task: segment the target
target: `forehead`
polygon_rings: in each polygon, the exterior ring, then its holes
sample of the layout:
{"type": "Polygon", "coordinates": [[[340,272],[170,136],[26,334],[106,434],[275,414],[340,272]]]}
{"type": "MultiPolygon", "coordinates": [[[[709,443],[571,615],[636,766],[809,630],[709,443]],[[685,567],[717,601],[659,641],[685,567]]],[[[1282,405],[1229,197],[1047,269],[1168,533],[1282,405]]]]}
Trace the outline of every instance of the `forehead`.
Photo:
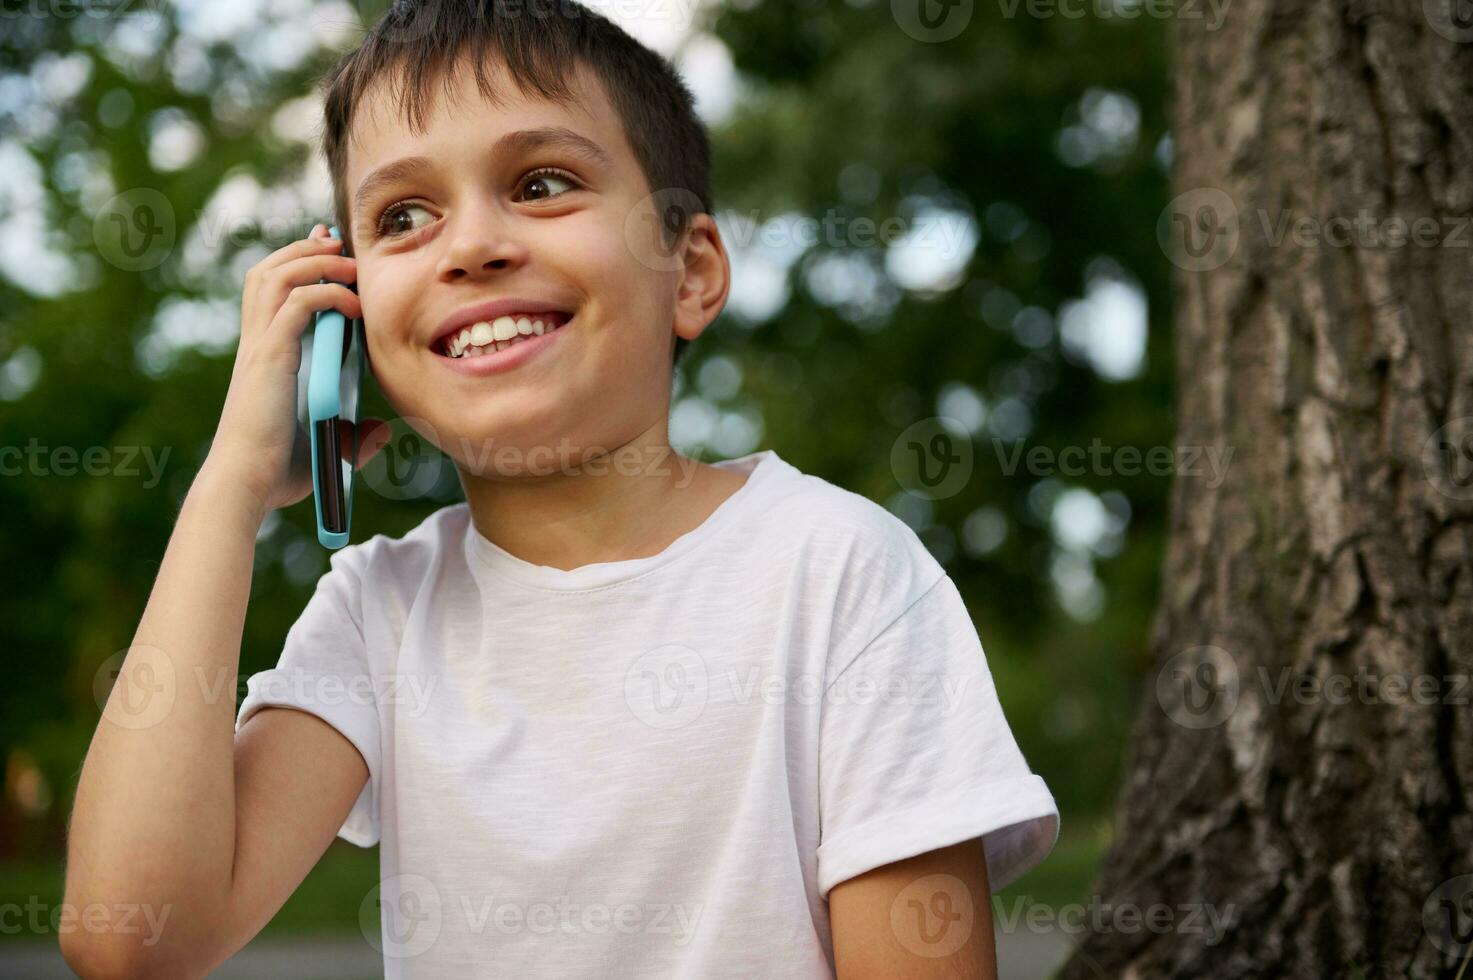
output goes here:
{"type": "Polygon", "coordinates": [[[617,166],[633,165],[633,155],[618,121],[618,115],[597,76],[582,64],[563,82],[571,89],[571,100],[556,102],[534,91],[521,91],[500,59],[490,56],[482,66],[493,95],[490,99],[479,88],[468,60],[463,58],[448,72],[428,77],[421,126],[413,126],[398,102],[403,75],[395,74],[377,80],[364,93],[355,112],[345,162],[347,185],[350,190],[373,168],[412,153],[445,159],[456,146],[492,144],[501,135],[519,130],[562,127],[589,138],[605,150],[617,166]]]}

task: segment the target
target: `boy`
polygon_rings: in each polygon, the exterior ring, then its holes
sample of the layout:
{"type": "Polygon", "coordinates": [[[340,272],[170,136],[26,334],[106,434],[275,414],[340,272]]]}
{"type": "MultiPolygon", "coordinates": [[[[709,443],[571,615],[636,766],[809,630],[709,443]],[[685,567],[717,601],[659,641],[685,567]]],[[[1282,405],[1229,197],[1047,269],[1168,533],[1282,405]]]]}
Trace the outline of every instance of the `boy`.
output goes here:
{"type": "MultiPolygon", "coordinates": [[[[322,229],[268,257],[247,276],[237,360],[212,450],[186,500],[117,688],[165,690],[165,708],[126,715],[115,689],[85,762],[69,832],[68,902],[143,901],[169,910],[159,941],[148,947],[122,928],[67,933],[63,952],[82,975],[201,976],[243,947],[271,918],[336,836],[380,849],[382,885],[364,904],[388,977],[737,978],[994,977],[990,895],[1048,855],[1059,816],[1045,783],[1027,769],[1000,709],[977,635],[955,586],[906,525],[869,500],[802,473],[770,450],[707,466],[674,454],[666,436],[672,362],[723,308],[730,266],[711,212],[708,145],[687,90],[668,63],[586,8],[400,2],[328,77],[325,142],[347,257],[322,229]],[[400,540],[379,535],[336,552],[273,669],[252,676],[239,710],[194,678],[236,674],[256,533],[265,514],[311,493],[294,417],[301,335],[314,309],[364,317],[370,365],[391,404],[456,462],[467,502],[441,509],[400,540]]],[[[363,462],[384,442],[383,422],[365,422],[363,462]]]]}

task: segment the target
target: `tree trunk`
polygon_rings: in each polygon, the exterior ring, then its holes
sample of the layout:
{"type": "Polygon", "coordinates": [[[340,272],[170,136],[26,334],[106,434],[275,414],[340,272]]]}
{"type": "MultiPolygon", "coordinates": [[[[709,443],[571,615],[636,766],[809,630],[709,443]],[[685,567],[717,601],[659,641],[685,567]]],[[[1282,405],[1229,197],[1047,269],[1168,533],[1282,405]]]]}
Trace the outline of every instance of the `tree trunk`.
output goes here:
{"type": "Polygon", "coordinates": [[[1473,927],[1473,743],[1473,562],[1473,227],[1473,26],[1442,0],[1239,0],[1220,24],[1182,0],[1174,22],[1176,195],[1159,226],[1176,272],[1177,446],[1233,451],[1227,477],[1216,489],[1182,470],[1173,484],[1170,537],[1151,643],[1155,672],[1145,683],[1119,802],[1114,840],[1094,887],[1096,908],[1062,977],[1177,978],[1458,977],[1473,927]]]}

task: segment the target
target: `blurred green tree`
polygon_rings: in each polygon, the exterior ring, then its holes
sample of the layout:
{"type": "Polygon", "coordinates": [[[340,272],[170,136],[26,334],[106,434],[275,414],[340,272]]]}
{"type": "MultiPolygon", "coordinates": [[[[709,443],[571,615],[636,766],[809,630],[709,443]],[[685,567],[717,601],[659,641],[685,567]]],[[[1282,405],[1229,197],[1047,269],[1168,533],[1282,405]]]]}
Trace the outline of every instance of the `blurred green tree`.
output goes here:
{"type": "MultiPolygon", "coordinates": [[[[747,426],[683,446],[704,457],[741,451],[744,430],[804,469],[883,503],[912,524],[953,576],[975,614],[1006,709],[1028,757],[1059,797],[1067,833],[1105,811],[1120,765],[1130,683],[1146,668],[1145,622],[1156,587],[1168,477],[1140,466],[1139,455],[1170,443],[1171,425],[1166,266],[1154,235],[1169,164],[1161,22],[1150,18],[978,4],[955,37],[927,40],[900,2],[749,1],[712,7],[709,29],[729,50],[743,97],[716,128],[718,203],[738,268],[732,307],[689,353],[676,378],[677,414],[701,403],[747,426]],[[971,473],[954,493],[909,494],[902,485],[917,431],[971,457],[971,473]]],[[[208,445],[229,378],[241,278],[250,265],[326,216],[310,95],[313,79],[377,6],[322,5],[311,25],[288,4],[205,14],[198,5],[141,5],[118,17],[20,15],[0,33],[0,146],[12,175],[0,192],[11,227],[0,261],[0,447],[41,446],[0,482],[11,559],[0,570],[0,612],[8,632],[12,682],[0,691],[0,750],[8,765],[0,857],[37,849],[58,854],[69,798],[113,658],[130,642],[181,499],[208,445]],[[57,450],[107,450],[111,467],[89,476],[57,450]],[[167,243],[133,255],[124,235],[168,226],[167,243]],[[147,449],[160,467],[151,477],[140,451],[126,475],[124,447],[147,449]]],[[[270,520],[261,535],[240,675],[274,664],[282,639],[326,565],[307,502],[270,520]]],[[[460,493],[452,474],[408,498],[363,487],[354,532],[400,535],[460,493]]],[[[394,416],[375,391],[365,411],[394,416]]]]}

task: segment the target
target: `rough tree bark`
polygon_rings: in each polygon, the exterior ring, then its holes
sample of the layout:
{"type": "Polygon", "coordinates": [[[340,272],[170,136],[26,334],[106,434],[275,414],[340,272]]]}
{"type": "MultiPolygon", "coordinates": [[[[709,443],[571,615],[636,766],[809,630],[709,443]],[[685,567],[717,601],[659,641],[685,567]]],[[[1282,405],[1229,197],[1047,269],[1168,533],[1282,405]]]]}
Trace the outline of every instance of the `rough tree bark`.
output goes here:
{"type": "Polygon", "coordinates": [[[1143,691],[1117,812],[1115,838],[1094,888],[1105,922],[1083,935],[1062,977],[1274,978],[1461,976],[1472,916],[1473,827],[1468,808],[1473,779],[1473,561],[1473,228],[1473,25],[1445,0],[1236,0],[1218,30],[1180,6],[1174,24],[1175,197],[1160,226],[1176,265],[1177,445],[1234,450],[1227,478],[1216,490],[1178,473],[1151,650],[1156,668],[1143,691]],[[1209,907],[1231,923],[1215,945],[1202,913],[1209,907]],[[1168,930],[1152,929],[1148,913],[1158,903],[1171,909],[1168,930]]]}

